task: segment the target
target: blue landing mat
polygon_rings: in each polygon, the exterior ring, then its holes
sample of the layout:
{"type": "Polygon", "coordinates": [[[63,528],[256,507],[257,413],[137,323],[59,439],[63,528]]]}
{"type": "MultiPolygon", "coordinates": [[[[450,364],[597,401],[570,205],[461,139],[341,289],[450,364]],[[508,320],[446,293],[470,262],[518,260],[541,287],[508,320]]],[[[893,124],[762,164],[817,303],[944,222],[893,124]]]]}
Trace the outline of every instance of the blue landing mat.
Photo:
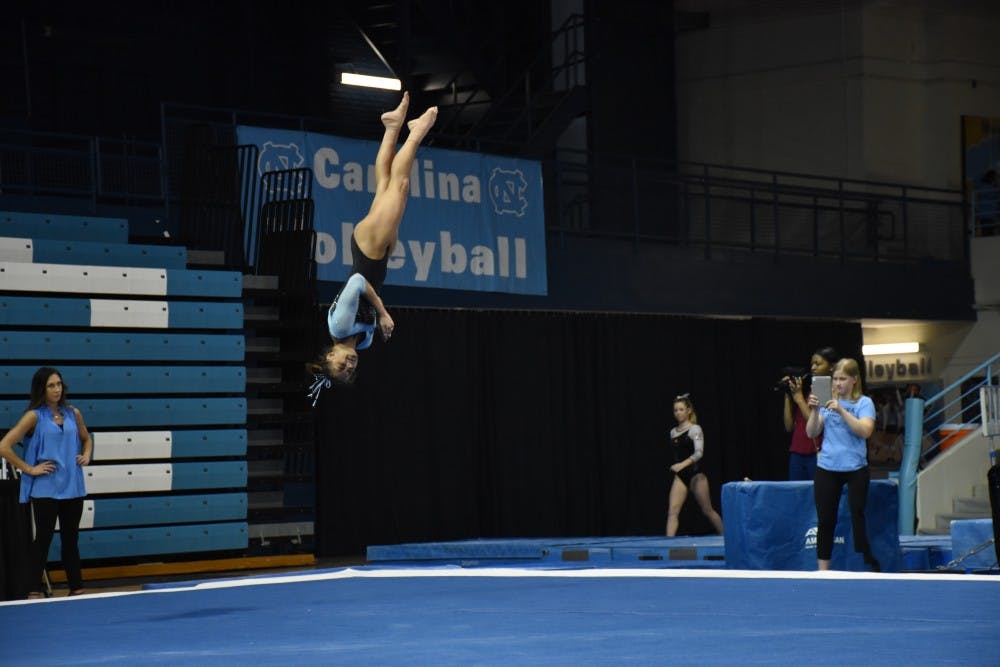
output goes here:
{"type": "Polygon", "coordinates": [[[670,570],[593,570],[567,571],[425,568],[381,571],[341,571],[322,575],[221,582],[192,589],[102,595],[0,604],[0,639],[8,657],[30,665],[282,665],[605,665],[622,663],[697,665],[848,665],[927,664],[996,665],[1000,644],[995,613],[1000,606],[1000,578],[965,575],[884,575],[837,573],[747,573],[670,570]]]}
{"type": "Polygon", "coordinates": [[[699,537],[620,537],[496,539],[482,539],[442,542],[368,546],[367,562],[377,564],[407,563],[461,565],[467,567],[515,564],[522,567],[540,566],[545,567],[593,567],[724,568],[724,542],[721,536],[699,537]]]}
{"type": "MultiPolygon", "coordinates": [[[[456,565],[467,567],[514,565],[521,567],[629,567],[719,569],[726,567],[724,537],[712,535],[695,537],[647,537],[501,538],[369,546],[367,550],[368,563],[382,565],[456,565]]],[[[952,539],[946,535],[900,536],[901,565],[904,572],[931,571],[947,564],[952,558],[952,539]]]]}

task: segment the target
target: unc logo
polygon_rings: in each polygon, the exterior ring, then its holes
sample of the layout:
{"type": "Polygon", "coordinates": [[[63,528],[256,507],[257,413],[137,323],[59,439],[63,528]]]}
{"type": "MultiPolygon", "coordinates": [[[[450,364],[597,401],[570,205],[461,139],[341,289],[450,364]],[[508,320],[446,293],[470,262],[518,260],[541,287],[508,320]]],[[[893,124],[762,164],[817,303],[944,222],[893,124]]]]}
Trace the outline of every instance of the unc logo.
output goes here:
{"type": "MultiPolygon", "coordinates": [[[[258,173],[262,176],[267,173],[299,168],[304,165],[305,159],[296,144],[278,144],[268,141],[264,143],[258,159],[258,173]]],[[[292,178],[280,177],[276,179],[265,179],[267,189],[272,193],[279,191],[286,194],[296,191],[301,187],[300,178],[292,178]]]]}
{"type": "Polygon", "coordinates": [[[302,167],[305,161],[297,145],[293,144],[282,145],[268,141],[263,144],[258,161],[258,173],[262,174],[269,171],[278,171],[302,167]]]}
{"type": "Polygon", "coordinates": [[[488,184],[490,196],[496,214],[510,214],[523,218],[528,204],[525,194],[527,183],[520,170],[506,170],[499,168],[494,168],[491,173],[488,184]]]}

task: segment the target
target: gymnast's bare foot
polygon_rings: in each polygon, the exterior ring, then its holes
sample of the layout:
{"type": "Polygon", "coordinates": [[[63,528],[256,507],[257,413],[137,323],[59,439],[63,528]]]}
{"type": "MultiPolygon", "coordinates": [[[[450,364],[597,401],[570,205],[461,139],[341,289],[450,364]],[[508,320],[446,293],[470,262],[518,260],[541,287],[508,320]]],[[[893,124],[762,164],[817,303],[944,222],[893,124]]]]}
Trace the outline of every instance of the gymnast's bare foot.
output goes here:
{"type": "Polygon", "coordinates": [[[392,111],[381,114],[381,120],[386,129],[400,129],[406,117],[409,101],[408,92],[404,92],[402,99],[398,107],[392,111]]]}
{"type": "Polygon", "coordinates": [[[415,119],[408,122],[407,126],[410,132],[408,139],[413,139],[420,142],[434,124],[438,113],[438,107],[434,106],[427,109],[422,115],[415,119]]]}

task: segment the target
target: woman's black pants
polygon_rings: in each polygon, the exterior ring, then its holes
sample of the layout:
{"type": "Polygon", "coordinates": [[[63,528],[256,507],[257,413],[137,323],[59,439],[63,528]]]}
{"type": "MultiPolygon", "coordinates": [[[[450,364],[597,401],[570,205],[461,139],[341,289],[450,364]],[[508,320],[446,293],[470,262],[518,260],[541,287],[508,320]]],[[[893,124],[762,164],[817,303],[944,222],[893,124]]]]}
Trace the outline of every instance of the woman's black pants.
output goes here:
{"type": "Polygon", "coordinates": [[[870,564],[873,559],[867,533],[865,513],[870,477],[870,469],[866,466],[856,470],[845,472],[830,471],[817,467],[814,483],[814,497],[817,514],[817,559],[830,560],[832,555],[834,532],[836,525],[839,504],[843,485],[847,484],[850,510],[855,551],[865,555],[865,562],[870,564]]]}

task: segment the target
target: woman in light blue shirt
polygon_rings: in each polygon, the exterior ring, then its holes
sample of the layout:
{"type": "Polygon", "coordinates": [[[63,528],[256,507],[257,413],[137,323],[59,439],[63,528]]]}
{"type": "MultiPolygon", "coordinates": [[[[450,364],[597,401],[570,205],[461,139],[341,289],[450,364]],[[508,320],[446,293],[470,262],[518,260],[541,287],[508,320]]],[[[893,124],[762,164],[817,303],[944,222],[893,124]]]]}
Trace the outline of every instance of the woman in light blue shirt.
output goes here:
{"type": "Polygon", "coordinates": [[[78,542],[78,531],[86,492],[82,468],[91,462],[92,440],[79,410],[66,403],[66,387],[58,370],[43,366],[33,375],[28,409],[13,428],[0,441],[0,455],[21,473],[20,502],[31,503],[35,524],[35,537],[32,544],[28,584],[29,598],[42,597],[42,576],[57,518],[60,526],[62,562],[65,568],[71,596],[84,593],[78,542]],[[13,449],[13,445],[26,438],[23,460],[13,449]]]}
{"type": "Polygon", "coordinates": [[[358,361],[357,352],[371,346],[376,328],[387,342],[394,331],[394,323],[378,294],[386,277],[388,259],[395,246],[409,191],[409,178],[418,147],[436,120],[437,107],[428,108],[422,115],[408,123],[409,135],[397,152],[396,147],[409,104],[408,93],[404,92],[402,101],[396,109],[381,116],[384,133],[375,161],[376,192],[369,212],[355,227],[351,241],[351,250],[353,261],[351,275],[328,310],[328,327],[332,342],[309,367],[317,376],[310,391],[315,403],[322,388],[330,386],[331,381],[346,384],[353,383],[358,361]]]}
{"type": "Polygon", "coordinates": [[[865,513],[870,475],[867,459],[867,438],[871,436],[875,425],[875,408],[871,399],[863,394],[859,367],[854,359],[844,358],[835,365],[832,380],[834,397],[822,407],[815,393],[810,395],[809,404],[812,408],[806,426],[807,435],[812,438],[823,436],[823,446],[818,455],[817,466],[814,482],[814,497],[817,514],[817,557],[819,570],[830,570],[834,532],[842,488],[847,483],[855,551],[863,554],[865,563],[874,571],[880,571],[880,565],[872,554],[867,532],[865,513]]]}

